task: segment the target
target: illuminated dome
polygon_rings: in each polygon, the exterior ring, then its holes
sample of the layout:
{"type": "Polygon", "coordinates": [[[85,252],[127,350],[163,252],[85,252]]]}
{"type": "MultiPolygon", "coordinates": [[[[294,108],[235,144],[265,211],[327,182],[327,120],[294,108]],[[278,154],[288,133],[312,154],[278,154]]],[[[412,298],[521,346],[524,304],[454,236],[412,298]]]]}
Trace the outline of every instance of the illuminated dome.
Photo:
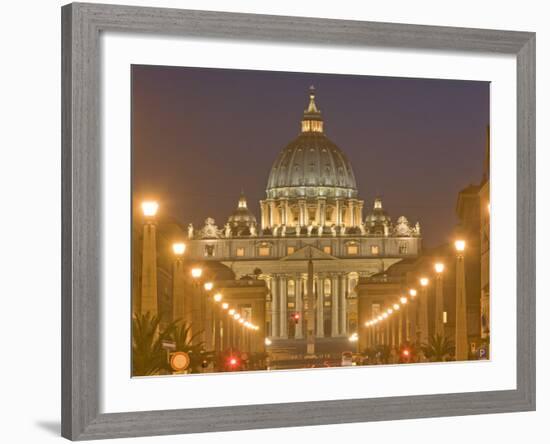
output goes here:
{"type": "Polygon", "coordinates": [[[350,198],[357,196],[357,186],[351,166],[344,152],[324,134],[321,113],[315,103],[315,92],[312,86],[309,92],[309,107],[304,111],[301,134],[291,142],[280,152],[271,169],[267,185],[267,197],[271,198],[304,196],[311,197],[323,196],[330,197],[340,196],[350,198]]]}
{"type": "Polygon", "coordinates": [[[238,206],[228,219],[228,222],[234,232],[239,232],[245,229],[249,229],[251,225],[256,224],[256,218],[252,212],[248,209],[245,195],[242,192],[239,199],[238,206]]]}

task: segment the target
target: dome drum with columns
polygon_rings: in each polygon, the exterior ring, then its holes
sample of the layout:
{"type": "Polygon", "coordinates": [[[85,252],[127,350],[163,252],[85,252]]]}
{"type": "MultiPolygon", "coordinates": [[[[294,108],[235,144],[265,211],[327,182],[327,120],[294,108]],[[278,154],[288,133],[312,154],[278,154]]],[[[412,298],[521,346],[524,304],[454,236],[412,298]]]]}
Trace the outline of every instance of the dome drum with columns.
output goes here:
{"type": "Polygon", "coordinates": [[[203,227],[196,230],[190,223],[188,234],[189,240],[186,254],[192,260],[212,260],[219,261],[231,268],[238,278],[257,275],[266,281],[270,290],[269,299],[266,303],[266,330],[271,340],[304,340],[307,329],[314,328],[316,339],[345,337],[357,330],[357,308],[355,288],[358,279],[382,272],[400,260],[417,256],[421,248],[420,225],[411,226],[403,215],[394,224],[383,208],[381,198],[376,198],[367,216],[363,217],[364,201],[359,198],[356,181],[351,164],[344,152],[326,136],[323,119],[315,101],[315,90],[310,87],[308,105],[303,114],[300,134],[281,151],[274,162],[267,181],[266,198],[260,201],[261,214],[258,225],[255,215],[249,210],[245,196],[242,192],[236,208],[220,229],[212,218],[207,218],[203,227]],[[313,323],[308,326],[305,315],[296,323],[288,321],[291,313],[305,314],[307,304],[313,304],[315,313],[313,323]],[[309,258],[313,264],[313,272],[307,270],[309,258]],[[313,288],[313,295],[307,294],[309,288],[313,288]]]}

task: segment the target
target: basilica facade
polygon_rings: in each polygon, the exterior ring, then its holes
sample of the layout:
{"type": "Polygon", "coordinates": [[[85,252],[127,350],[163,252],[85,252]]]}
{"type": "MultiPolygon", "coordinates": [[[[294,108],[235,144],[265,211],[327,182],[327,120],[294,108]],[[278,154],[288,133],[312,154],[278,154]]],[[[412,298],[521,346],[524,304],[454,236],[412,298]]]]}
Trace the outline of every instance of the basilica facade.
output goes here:
{"type": "Polygon", "coordinates": [[[188,225],[187,257],[191,260],[221,262],[232,270],[238,279],[250,277],[265,280],[269,290],[265,308],[265,332],[271,341],[299,341],[311,334],[319,341],[329,338],[345,338],[358,331],[357,297],[355,288],[359,279],[383,272],[404,258],[416,258],[421,250],[421,235],[419,223],[411,224],[403,215],[394,221],[384,210],[382,200],[378,197],[368,206],[359,196],[354,172],[346,154],[326,136],[321,112],[316,105],[315,92],[312,87],[309,92],[309,102],[303,115],[300,134],[282,149],[274,162],[268,177],[265,199],[260,201],[261,213],[259,219],[249,210],[245,194],[240,196],[235,210],[223,225],[218,226],[212,218],[207,218],[203,226],[199,228],[188,225]]]}

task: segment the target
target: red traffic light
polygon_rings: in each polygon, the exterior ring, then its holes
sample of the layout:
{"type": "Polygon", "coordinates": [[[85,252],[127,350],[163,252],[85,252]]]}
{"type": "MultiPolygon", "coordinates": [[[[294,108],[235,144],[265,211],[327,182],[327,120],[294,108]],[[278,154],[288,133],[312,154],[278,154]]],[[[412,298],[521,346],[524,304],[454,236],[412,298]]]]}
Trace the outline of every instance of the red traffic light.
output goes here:
{"type": "Polygon", "coordinates": [[[293,313],[291,317],[294,321],[296,323],[298,323],[300,319],[300,314],[298,313],[293,313]]]}

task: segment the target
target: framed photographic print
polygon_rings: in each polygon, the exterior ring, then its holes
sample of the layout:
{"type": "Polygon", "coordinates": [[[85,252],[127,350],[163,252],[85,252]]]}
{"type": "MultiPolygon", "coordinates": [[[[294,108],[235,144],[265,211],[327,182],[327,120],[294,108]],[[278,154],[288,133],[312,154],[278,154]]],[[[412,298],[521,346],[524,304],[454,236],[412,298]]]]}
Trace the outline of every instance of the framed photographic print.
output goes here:
{"type": "Polygon", "coordinates": [[[63,7],[63,170],[62,434],[76,440],[533,410],[535,406],[535,37],[532,33],[73,3],[63,7]]]}

